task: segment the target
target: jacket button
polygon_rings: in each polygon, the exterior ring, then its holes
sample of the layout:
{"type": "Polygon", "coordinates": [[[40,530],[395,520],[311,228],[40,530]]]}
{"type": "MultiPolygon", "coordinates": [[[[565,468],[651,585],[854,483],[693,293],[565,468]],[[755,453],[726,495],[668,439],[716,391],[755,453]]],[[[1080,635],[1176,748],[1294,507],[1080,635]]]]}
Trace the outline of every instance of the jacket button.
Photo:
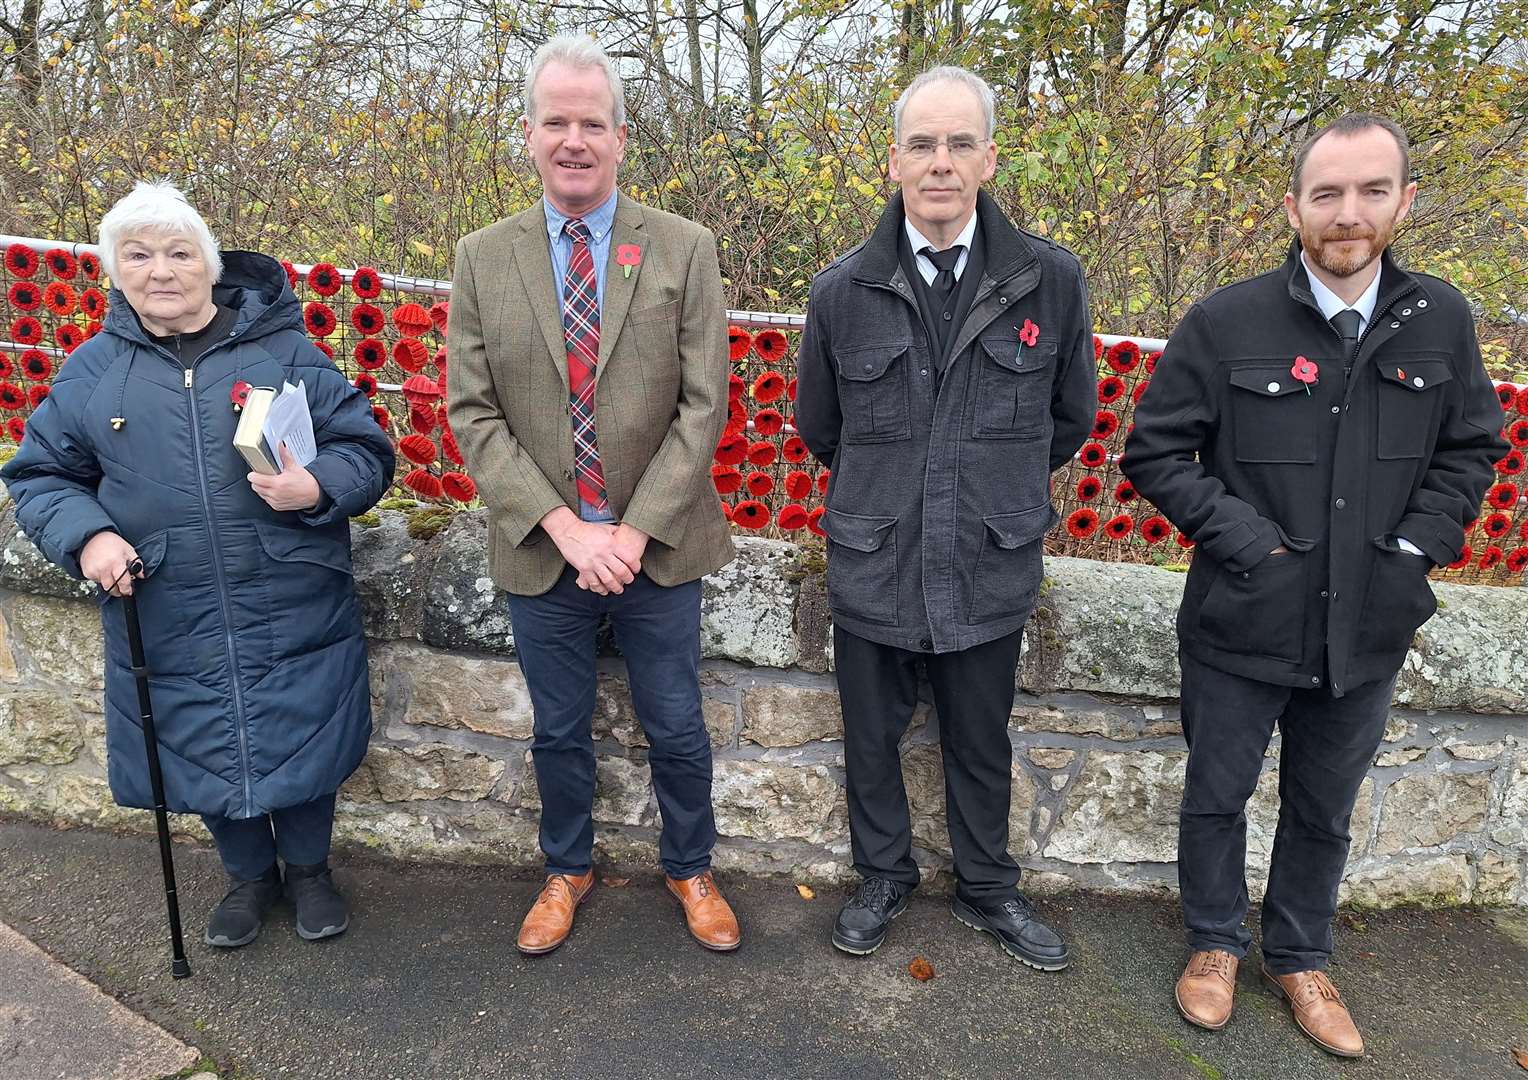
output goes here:
{"type": "Polygon", "coordinates": [[[873,371],[873,364],[868,362],[864,364],[864,371],[869,372],[873,371]]]}
{"type": "Polygon", "coordinates": [[[1267,384],[1267,391],[1270,393],[1277,393],[1280,389],[1280,384],[1275,381],[1267,384]]]}
{"type": "Polygon", "coordinates": [[[920,370],[920,374],[924,376],[928,376],[928,370],[925,368],[920,370]]]}
{"type": "Polygon", "coordinates": [[[1337,498],[1334,504],[1337,509],[1342,509],[1346,507],[1346,502],[1344,498],[1337,498]]]}
{"type": "Polygon", "coordinates": [[[1412,308],[1404,308],[1401,313],[1404,316],[1408,316],[1412,314],[1412,308]]]}
{"type": "Polygon", "coordinates": [[[1419,308],[1426,308],[1428,304],[1427,300],[1423,299],[1418,301],[1416,306],[1419,308]]]}
{"type": "Polygon", "coordinates": [[[1311,683],[1314,685],[1319,685],[1321,680],[1318,676],[1311,676],[1311,683]]]}
{"type": "Polygon", "coordinates": [[[999,299],[1000,304],[1004,304],[1008,303],[1008,296],[1000,296],[999,299]]]}
{"type": "Polygon", "coordinates": [[[570,469],[564,469],[562,475],[564,480],[574,480],[574,472],[570,469]]]}
{"type": "Polygon", "coordinates": [[[1328,598],[1329,594],[1328,590],[1321,590],[1319,595],[1323,598],[1328,598]]]}
{"type": "Polygon", "coordinates": [[[920,648],[925,649],[932,649],[932,640],[925,638],[920,640],[920,648]]]}
{"type": "Polygon", "coordinates": [[[1391,328],[1399,328],[1401,324],[1399,321],[1393,321],[1390,325],[1391,328]]]}

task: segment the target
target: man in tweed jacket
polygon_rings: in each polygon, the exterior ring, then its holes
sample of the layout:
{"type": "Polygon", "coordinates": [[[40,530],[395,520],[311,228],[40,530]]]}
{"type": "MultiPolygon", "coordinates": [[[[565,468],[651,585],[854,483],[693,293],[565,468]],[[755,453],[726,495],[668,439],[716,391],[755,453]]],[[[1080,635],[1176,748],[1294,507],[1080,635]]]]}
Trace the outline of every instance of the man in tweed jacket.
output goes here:
{"type": "Polygon", "coordinates": [[[545,194],[528,210],[463,238],[458,245],[449,326],[449,420],[489,514],[488,565],[495,584],[508,592],[516,650],[534,705],[533,759],[542,805],[540,843],[546,858],[546,883],[520,929],[519,948],[527,954],[548,953],[568,937],[576,908],[591,890],[595,767],[591,730],[596,684],[595,639],[600,620],[607,615],[628,668],[633,703],[650,742],[649,760],[663,821],[660,852],[670,888],[700,944],[719,951],[738,947],[738,924],[709,871],[715,830],[711,799],[712,761],[698,684],[701,578],[730,561],[734,548],[708,470],[728,410],[726,321],[714,237],[695,223],[638,205],[615,189],[626,138],[622,84],[605,54],[587,38],[553,38],[537,52],[527,75],[525,133],[545,194]]]}

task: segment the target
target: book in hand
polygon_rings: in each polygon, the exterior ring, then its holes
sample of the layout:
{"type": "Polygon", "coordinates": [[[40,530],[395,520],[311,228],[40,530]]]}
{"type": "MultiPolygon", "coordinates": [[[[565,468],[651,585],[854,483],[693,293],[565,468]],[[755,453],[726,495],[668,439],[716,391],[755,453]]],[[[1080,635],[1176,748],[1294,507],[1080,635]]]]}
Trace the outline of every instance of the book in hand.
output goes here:
{"type": "Polygon", "coordinates": [[[282,471],[276,451],[267,444],[262,428],[277,391],[271,387],[252,387],[242,408],[232,444],[254,472],[269,475],[277,475],[282,471]]]}

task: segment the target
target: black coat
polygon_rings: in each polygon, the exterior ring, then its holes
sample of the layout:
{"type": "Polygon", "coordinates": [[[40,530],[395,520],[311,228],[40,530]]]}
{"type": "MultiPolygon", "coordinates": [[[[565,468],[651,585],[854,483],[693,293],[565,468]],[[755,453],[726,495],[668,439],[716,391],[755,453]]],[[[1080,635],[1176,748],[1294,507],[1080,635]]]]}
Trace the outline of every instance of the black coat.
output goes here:
{"type": "Polygon", "coordinates": [[[1438,278],[1406,272],[1384,253],[1375,312],[1365,329],[1350,379],[1344,379],[1342,340],[1319,311],[1296,242],[1281,269],[1215,291],[1190,309],[1171,337],[1136,415],[1121,467],[1143,497],[1154,503],[1198,545],[1177,619],[1184,651],[1222,670],[1277,684],[1314,687],[1330,681],[1333,693],[1396,673],[1419,626],[1437,610],[1426,571],[1457,559],[1505,445],[1499,436],[1500,406],[1481,361],[1472,314],[1459,292],[1438,278]],[[1297,355],[1314,362],[1320,370],[1309,390],[1290,371],[1297,355]],[[1427,554],[1409,555],[1396,545],[1401,536],[1427,554]],[[1281,543],[1291,554],[1269,557],[1281,543]]]}
{"type": "Polygon", "coordinates": [[[1041,579],[1041,541],[1056,519],[1049,497],[1049,473],[1075,453],[1095,421],[1095,371],[1085,283],[1077,257],[1054,243],[1016,231],[984,192],[977,205],[986,263],[968,314],[956,333],[947,365],[937,379],[927,330],[897,252],[905,217],[900,194],[893,198],[871,238],[835,261],[814,279],[799,357],[795,423],[808,448],[833,470],[822,523],[829,538],[828,596],[834,623],[862,638],[914,651],[945,652],[968,648],[1018,631],[1029,614],[1041,579]],[[1021,347],[1019,335],[1027,319],[1038,326],[1038,341],[1021,347]]]}

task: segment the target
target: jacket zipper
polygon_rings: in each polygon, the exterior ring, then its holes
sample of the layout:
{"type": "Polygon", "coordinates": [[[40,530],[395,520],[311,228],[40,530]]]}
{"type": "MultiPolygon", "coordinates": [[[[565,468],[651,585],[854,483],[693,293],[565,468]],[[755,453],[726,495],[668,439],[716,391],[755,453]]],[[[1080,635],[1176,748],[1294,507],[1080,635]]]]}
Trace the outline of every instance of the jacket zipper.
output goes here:
{"type": "MultiPolygon", "coordinates": [[[[224,643],[230,667],[230,680],[234,698],[235,724],[239,747],[242,795],[246,812],[253,803],[246,714],[242,693],[238,652],[232,629],[232,619],[228,596],[226,573],[215,527],[215,515],[209,496],[200,420],[194,388],[194,365],[217,348],[215,344],[188,366],[183,366],[184,381],[193,430],[194,454],[197,465],[200,497],[217,584],[221,614],[224,621],[224,643]]],[[[178,358],[159,348],[167,358],[179,364],[178,358]]]]}

